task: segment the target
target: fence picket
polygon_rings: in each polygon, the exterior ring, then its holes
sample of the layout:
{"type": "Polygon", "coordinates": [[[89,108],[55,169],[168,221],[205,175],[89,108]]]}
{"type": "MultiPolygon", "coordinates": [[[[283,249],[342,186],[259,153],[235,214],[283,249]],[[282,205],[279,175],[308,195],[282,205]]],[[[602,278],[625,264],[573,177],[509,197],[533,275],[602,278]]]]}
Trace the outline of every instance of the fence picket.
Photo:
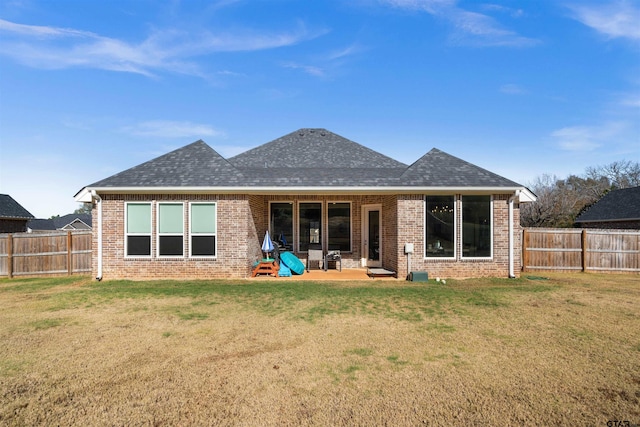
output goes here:
{"type": "Polygon", "coordinates": [[[91,247],[91,231],[63,231],[65,232],[0,234],[0,277],[7,277],[31,275],[62,274],[81,274],[90,273],[92,252],[91,247]]]}
{"type": "Polygon", "coordinates": [[[526,228],[524,232],[523,245],[523,271],[538,271],[542,270],[555,271],[571,271],[628,272],[640,272],[640,232],[629,230],[568,229],[556,229],[526,228]]]}

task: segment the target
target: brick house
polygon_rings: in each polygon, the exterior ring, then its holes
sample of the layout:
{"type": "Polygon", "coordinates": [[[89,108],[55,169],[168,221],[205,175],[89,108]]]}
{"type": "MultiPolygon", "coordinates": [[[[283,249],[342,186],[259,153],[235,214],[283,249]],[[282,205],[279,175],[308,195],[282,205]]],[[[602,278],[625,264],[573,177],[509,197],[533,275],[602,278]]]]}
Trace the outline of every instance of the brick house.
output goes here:
{"type": "Polygon", "coordinates": [[[519,203],[534,201],[536,197],[524,186],[434,148],[410,166],[323,129],[301,129],[228,159],[224,158],[201,140],[85,187],[76,194],[76,201],[93,203],[94,275],[99,278],[244,278],[250,275],[252,264],[261,257],[262,238],[268,229],[274,240],[286,240],[289,249],[304,262],[311,245],[342,251],[342,268],[383,267],[403,278],[411,271],[427,271],[431,277],[517,276],[521,268],[521,229],[519,223],[519,203]]]}

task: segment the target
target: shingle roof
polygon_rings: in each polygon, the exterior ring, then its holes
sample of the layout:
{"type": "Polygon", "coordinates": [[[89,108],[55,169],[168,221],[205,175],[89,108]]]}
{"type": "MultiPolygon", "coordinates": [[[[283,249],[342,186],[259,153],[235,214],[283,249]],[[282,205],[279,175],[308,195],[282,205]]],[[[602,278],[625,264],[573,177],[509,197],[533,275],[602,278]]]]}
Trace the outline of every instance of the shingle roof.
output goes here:
{"type": "Polygon", "coordinates": [[[247,168],[251,169],[262,168],[370,168],[376,169],[387,168],[406,168],[407,165],[329,131],[325,129],[300,129],[296,131],[233,157],[229,159],[230,163],[239,168],[247,168]]]}
{"type": "Polygon", "coordinates": [[[162,187],[221,186],[236,185],[242,182],[243,178],[240,172],[214,150],[201,140],[191,144],[92,184],[91,187],[162,187]]]}
{"type": "Polygon", "coordinates": [[[602,222],[613,221],[640,220],[640,186],[630,188],[614,190],[608,193],[577,217],[576,223],[587,222],[602,222]]]}
{"type": "Polygon", "coordinates": [[[521,187],[519,184],[441,151],[434,149],[410,166],[361,145],[324,129],[301,129],[230,158],[226,160],[201,140],[95,183],[88,187],[114,187],[124,188],[147,187],[271,187],[275,188],[298,187],[316,188],[321,187],[458,187],[521,187]]]}
{"type": "Polygon", "coordinates": [[[92,218],[90,214],[68,214],[66,215],[49,219],[33,219],[27,222],[27,227],[32,230],[60,230],[70,225],[74,228],[73,223],[77,220],[81,221],[89,227],[92,227],[92,218]]]}
{"type": "Polygon", "coordinates": [[[495,186],[520,186],[518,184],[494,173],[434,148],[406,169],[401,178],[402,182],[406,185],[416,186],[453,187],[472,187],[495,186]]]}
{"type": "Polygon", "coordinates": [[[21,220],[34,218],[34,216],[30,213],[10,196],[5,194],[0,194],[0,218],[5,219],[21,219],[21,220]]]}

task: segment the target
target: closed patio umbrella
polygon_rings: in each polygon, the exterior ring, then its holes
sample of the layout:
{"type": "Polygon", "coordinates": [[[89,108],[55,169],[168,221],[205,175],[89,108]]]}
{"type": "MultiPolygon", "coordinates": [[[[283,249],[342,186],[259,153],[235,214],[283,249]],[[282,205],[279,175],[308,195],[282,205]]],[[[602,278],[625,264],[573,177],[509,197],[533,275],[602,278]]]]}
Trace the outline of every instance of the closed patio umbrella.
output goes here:
{"type": "Polygon", "coordinates": [[[266,258],[269,259],[269,255],[274,249],[274,247],[269,235],[269,231],[267,230],[263,241],[262,248],[261,246],[262,251],[266,253],[266,258]]]}

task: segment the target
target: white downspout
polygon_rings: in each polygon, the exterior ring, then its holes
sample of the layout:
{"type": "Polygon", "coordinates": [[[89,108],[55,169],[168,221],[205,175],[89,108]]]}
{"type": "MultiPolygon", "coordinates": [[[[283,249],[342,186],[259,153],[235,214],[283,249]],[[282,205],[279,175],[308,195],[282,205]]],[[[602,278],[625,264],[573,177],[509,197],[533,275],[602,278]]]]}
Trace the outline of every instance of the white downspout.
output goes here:
{"type": "Polygon", "coordinates": [[[508,201],[508,254],[509,274],[509,278],[515,278],[514,265],[514,227],[513,223],[514,219],[514,202],[515,198],[519,196],[521,190],[516,190],[513,196],[510,197],[508,201]]]}
{"type": "Polygon", "coordinates": [[[102,210],[102,200],[95,190],[91,191],[92,196],[96,201],[96,207],[98,211],[98,241],[97,256],[98,272],[96,280],[101,281],[103,274],[103,241],[102,210]]]}

